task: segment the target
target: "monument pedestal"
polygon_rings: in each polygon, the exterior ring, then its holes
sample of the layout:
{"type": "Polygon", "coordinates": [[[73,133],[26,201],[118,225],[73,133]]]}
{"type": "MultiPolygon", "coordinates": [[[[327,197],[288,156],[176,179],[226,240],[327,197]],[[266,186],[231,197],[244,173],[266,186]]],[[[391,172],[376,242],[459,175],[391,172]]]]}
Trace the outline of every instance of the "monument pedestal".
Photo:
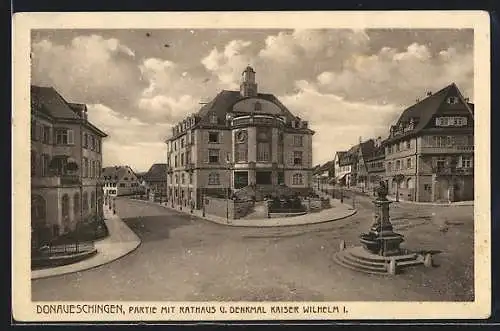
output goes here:
{"type": "Polygon", "coordinates": [[[384,187],[380,186],[378,198],[372,202],[375,204],[374,222],[372,225],[369,232],[360,235],[361,246],[345,248],[345,242],[342,243],[343,248],[334,256],[334,261],[340,265],[360,272],[379,274],[389,274],[394,275],[403,267],[423,264],[427,266],[433,264],[426,262],[431,258],[421,254],[413,253],[399,247],[404,240],[404,236],[398,233],[394,232],[389,215],[389,207],[392,202],[387,199],[384,194],[384,187]]]}

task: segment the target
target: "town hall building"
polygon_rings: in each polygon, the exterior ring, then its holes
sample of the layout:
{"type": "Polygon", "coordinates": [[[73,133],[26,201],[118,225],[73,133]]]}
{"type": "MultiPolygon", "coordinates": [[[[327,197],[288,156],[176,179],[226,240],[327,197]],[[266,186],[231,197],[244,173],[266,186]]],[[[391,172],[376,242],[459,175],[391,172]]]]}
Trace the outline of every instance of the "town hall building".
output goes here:
{"type": "Polygon", "coordinates": [[[195,114],[188,117],[172,128],[172,135],[167,141],[167,194],[172,205],[200,207],[203,194],[226,196],[244,188],[252,187],[256,190],[270,190],[274,187],[281,186],[297,192],[309,192],[312,184],[312,138],[315,132],[309,128],[308,122],[295,115],[289,110],[272,94],[259,93],[254,70],[249,65],[243,72],[239,91],[223,90],[212,100],[206,104],[195,114]]]}

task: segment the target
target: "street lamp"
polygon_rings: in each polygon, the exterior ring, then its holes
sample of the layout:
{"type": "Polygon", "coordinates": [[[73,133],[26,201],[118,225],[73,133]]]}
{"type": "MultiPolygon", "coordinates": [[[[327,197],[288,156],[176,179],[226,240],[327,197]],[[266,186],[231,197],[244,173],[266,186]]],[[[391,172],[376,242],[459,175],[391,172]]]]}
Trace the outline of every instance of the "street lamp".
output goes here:
{"type": "Polygon", "coordinates": [[[232,185],[231,186],[232,180],[232,171],[231,157],[230,153],[227,153],[226,157],[226,161],[228,174],[228,186],[226,190],[226,218],[228,223],[230,223],[229,214],[229,205],[230,193],[232,185]]]}

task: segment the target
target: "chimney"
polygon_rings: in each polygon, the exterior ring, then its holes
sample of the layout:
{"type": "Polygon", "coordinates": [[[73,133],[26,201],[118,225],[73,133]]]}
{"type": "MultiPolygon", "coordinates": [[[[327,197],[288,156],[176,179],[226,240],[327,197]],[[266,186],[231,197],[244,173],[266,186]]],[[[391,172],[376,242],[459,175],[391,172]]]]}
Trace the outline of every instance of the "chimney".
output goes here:
{"type": "Polygon", "coordinates": [[[465,100],[467,102],[469,102],[470,98],[469,100],[469,97],[466,97],[465,100]]]}
{"type": "Polygon", "coordinates": [[[431,90],[430,92],[429,90],[427,93],[427,96],[431,96],[432,94],[431,90]]]}

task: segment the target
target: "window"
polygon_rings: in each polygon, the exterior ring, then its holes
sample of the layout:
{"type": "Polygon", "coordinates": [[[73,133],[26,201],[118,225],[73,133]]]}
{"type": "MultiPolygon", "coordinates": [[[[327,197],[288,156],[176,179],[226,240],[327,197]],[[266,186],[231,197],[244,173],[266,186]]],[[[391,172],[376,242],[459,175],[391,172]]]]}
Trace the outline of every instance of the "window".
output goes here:
{"type": "Polygon", "coordinates": [[[96,139],[96,152],[99,153],[101,152],[101,139],[97,138],[96,139]]]}
{"type": "Polygon", "coordinates": [[[32,195],[31,200],[31,222],[32,224],[44,226],[46,223],[46,203],[45,199],[41,196],[37,195],[32,195]]]}
{"type": "Polygon", "coordinates": [[[48,144],[50,144],[50,133],[51,131],[49,126],[43,126],[43,143],[48,144]]]}
{"type": "Polygon", "coordinates": [[[120,182],[119,187],[125,187],[125,183],[121,183],[120,182]]]}
{"type": "Polygon", "coordinates": [[[296,165],[302,165],[302,152],[300,151],[294,151],[293,156],[293,164],[296,165]]]}
{"type": "Polygon", "coordinates": [[[193,184],[193,176],[191,172],[189,175],[189,184],[193,184]]]}
{"type": "Polygon", "coordinates": [[[177,149],[177,143],[178,142],[174,141],[174,151],[178,150],[177,149]]]}
{"type": "Polygon", "coordinates": [[[184,153],[181,153],[180,158],[181,162],[181,166],[185,165],[184,164],[185,158],[184,157],[184,153]]]}
{"type": "Polygon", "coordinates": [[[209,149],[208,152],[209,159],[209,163],[219,163],[219,150],[217,149],[209,149]]]}
{"type": "Polygon", "coordinates": [[[175,180],[175,184],[178,184],[178,175],[177,174],[174,176],[175,180]]]}
{"type": "Polygon", "coordinates": [[[299,173],[298,174],[294,174],[292,177],[292,185],[303,185],[303,175],[299,173]]]}
{"type": "Polygon", "coordinates": [[[96,195],[94,191],[91,192],[90,206],[91,210],[94,210],[96,206],[96,195]]]}
{"type": "Polygon", "coordinates": [[[211,113],[210,116],[210,123],[213,124],[218,124],[218,118],[216,114],[217,113],[211,113]]]}
{"type": "Polygon", "coordinates": [[[55,130],[56,138],[56,144],[61,145],[73,145],[74,143],[74,131],[69,129],[59,128],[55,130]]]}
{"type": "Polygon", "coordinates": [[[185,139],[183,138],[181,138],[180,144],[182,149],[183,147],[184,149],[185,143],[185,139]]]}
{"type": "Polygon", "coordinates": [[[96,177],[100,177],[101,175],[101,169],[100,162],[98,161],[96,161],[96,177]]]}
{"type": "Polygon", "coordinates": [[[31,151],[31,176],[36,176],[37,174],[37,155],[35,151],[31,151]]]}
{"type": "Polygon", "coordinates": [[[444,170],[446,164],[446,160],[442,158],[438,158],[436,162],[437,171],[440,171],[444,170]]]}
{"type": "Polygon", "coordinates": [[[467,125],[467,118],[465,117],[437,117],[436,120],[436,126],[440,126],[444,127],[449,126],[463,126],[467,125]]]}
{"type": "Polygon", "coordinates": [[[88,177],[88,159],[84,157],[83,158],[83,175],[81,176],[85,177],[88,177]]]}
{"type": "Polygon", "coordinates": [[[84,133],[83,138],[83,146],[84,148],[88,148],[88,137],[87,133],[84,133]]]}
{"type": "Polygon", "coordinates": [[[94,177],[94,160],[91,160],[89,163],[89,177],[92,178],[94,177]]]}
{"type": "Polygon", "coordinates": [[[193,130],[191,133],[191,138],[190,142],[191,144],[195,144],[195,133],[193,130]]]}
{"type": "Polygon", "coordinates": [[[93,152],[95,149],[95,140],[94,136],[90,135],[89,134],[90,140],[90,148],[93,152]]]}
{"type": "Polygon", "coordinates": [[[401,162],[402,161],[398,160],[397,159],[395,169],[396,171],[401,169],[401,162]]]}
{"type": "Polygon", "coordinates": [[[303,137],[299,135],[295,135],[297,136],[294,136],[294,146],[297,147],[302,147],[303,145],[303,137]]]}
{"type": "Polygon", "coordinates": [[[407,167],[408,169],[412,168],[412,159],[410,158],[408,159],[407,160],[407,167]]]}
{"type": "Polygon", "coordinates": [[[466,168],[472,168],[473,160],[472,156],[462,156],[461,159],[461,167],[466,168]]]}
{"type": "Polygon", "coordinates": [[[217,173],[210,173],[208,177],[208,185],[220,185],[220,175],[217,173]]]}
{"type": "Polygon", "coordinates": [[[392,162],[388,162],[387,165],[387,170],[388,172],[392,172],[393,171],[392,166],[392,162]]]}
{"type": "Polygon", "coordinates": [[[260,102],[256,101],[258,102],[255,102],[254,106],[254,110],[257,111],[258,111],[262,110],[262,106],[260,102]]]}
{"type": "Polygon", "coordinates": [[[181,175],[181,184],[185,184],[185,175],[183,172],[181,175]]]}
{"type": "Polygon", "coordinates": [[[45,154],[44,153],[41,157],[41,176],[48,176],[49,174],[49,155],[45,154]]]}
{"type": "Polygon", "coordinates": [[[458,102],[458,97],[450,97],[447,99],[447,103],[450,104],[457,104],[458,102]]]}
{"type": "Polygon", "coordinates": [[[398,144],[395,145],[396,152],[399,152],[400,150],[400,145],[398,144]]]}
{"type": "Polygon", "coordinates": [[[247,162],[247,145],[245,144],[236,144],[236,153],[235,158],[236,156],[236,162],[247,162]]]}
{"type": "Polygon", "coordinates": [[[209,132],[209,143],[219,143],[219,133],[217,132],[209,132]]]}
{"type": "Polygon", "coordinates": [[[70,220],[69,213],[69,196],[66,194],[65,193],[62,197],[61,205],[62,215],[62,221],[66,231],[70,229],[66,229],[69,225],[70,220]]]}
{"type": "Polygon", "coordinates": [[[178,165],[178,157],[179,156],[175,155],[174,162],[174,166],[177,167],[178,165]]]}
{"type": "Polygon", "coordinates": [[[270,161],[270,144],[267,142],[259,142],[257,145],[257,161],[264,161],[262,162],[270,161]]]}
{"type": "Polygon", "coordinates": [[[411,140],[407,140],[409,141],[406,141],[406,149],[410,149],[411,147],[411,140]]]}

